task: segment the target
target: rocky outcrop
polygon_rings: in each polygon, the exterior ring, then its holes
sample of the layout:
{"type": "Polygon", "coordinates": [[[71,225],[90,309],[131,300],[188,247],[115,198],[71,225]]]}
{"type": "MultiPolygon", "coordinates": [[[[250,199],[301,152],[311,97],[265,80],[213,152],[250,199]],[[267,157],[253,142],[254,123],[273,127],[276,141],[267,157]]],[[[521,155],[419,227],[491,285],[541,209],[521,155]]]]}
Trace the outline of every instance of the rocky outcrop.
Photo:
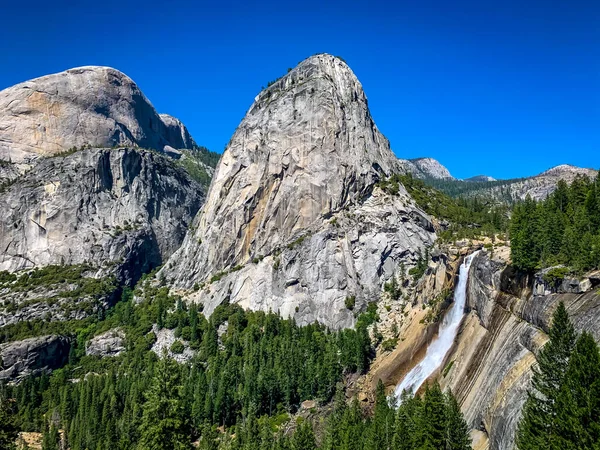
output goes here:
{"type": "Polygon", "coordinates": [[[396,265],[403,261],[409,266],[414,263],[418,250],[432,243],[435,237],[430,219],[416,207],[404,189],[396,199],[387,198],[375,188],[376,183],[402,167],[390,150],[388,142],[375,126],[361,85],[346,64],[333,56],[323,54],[310,57],[258,95],[232,138],[217,167],[206,203],[181,247],[161,272],[186,299],[204,303],[207,314],[219,303],[227,300],[252,309],[274,310],[295,317],[301,324],[317,320],[336,327],[352,326],[355,317],[344,305],[345,296],[355,295],[358,306],[378,297],[383,282],[391,276],[396,265]]]}
{"type": "Polygon", "coordinates": [[[539,350],[547,340],[546,334],[553,312],[560,301],[564,303],[577,330],[590,332],[600,341],[600,296],[595,289],[577,293],[549,293],[535,284],[535,277],[523,275],[515,271],[503,261],[491,259],[488,254],[482,252],[475,259],[471,269],[468,288],[468,305],[471,310],[463,323],[454,351],[447,359],[447,364],[452,363],[445,377],[440,377],[444,387],[450,387],[459,400],[466,419],[470,427],[487,432],[489,448],[493,450],[513,449],[515,432],[530,383],[532,366],[539,350]]]}
{"type": "Polygon", "coordinates": [[[52,264],[69,265],[86,263],[98,267],[108,267],[124,283],[133,283],[143,273],[160,264],[179,247],[190,223],[203,201],[204,195],[200,186],[170,160],[154,152],[125,148],[115,149],[90,149],[44,159],[0,194],[1,213],[0,218],[0,270],[10,271],[52,264]]]}
{"type": "Polygon", "coordinates": [[[402,162],[408,172],[419,178],[447,179],[450,180],[456,179],[450,174],[449,170],[438,161],[432,158],[415,158],[417,159],[402,160],[402,162]]]}
{"type": "Polygon", "coordinates": [[[167,114],[159,114],[159,116],[165,126],[165,131],[164,136],[168,146],[175,149],[194,149],[195,143],[189,132],[183,123],[178,119],[167,114]]]}
{"type": "Polygon", "coordinates": [[[161,357],[165,354],[169,357],[180,363],[185,363],[191,360],[195,356],[196,352],[190,348],[189,343],[176,338],[174,330],[164,328],[160,329],[154,324],[152,332],[156,335],[156,340],[151,349],[157,356],[161,357]],[[183,345],[183,351],[180,353],[176,353],[172,351],[172,345],[177,341],[183,345]]]}
{"type": "Polygon", "coordinates": [[[61,367],[67,362],[70,349],[70,342],[68,338],[61,336],[42,336],[0,345],[0,381],[6,380],[15,381],[23,378],[29,375],[34,375],[49,371],[61,367]]]}
{"type": "Polygon", "coordinates": [[[194,147],[194,143],[186,128],[178,120],[166,115],[159,115],[135,83],[123,73],[108,67],[87,66],[73,69],[23,82],[0,92],[0,160],[23,163],[42,155],[51,155],[63,152],[71,148],[90,145],[94,147],[135,146],[163,151],[167,147],[178,149],[194,147]]]}
{"type": "Polygon", "coordinates": [[[446,248],[444,253],[437,249],[432,252],[432,258],[423,276],[415,283],[411,276],[406,274],[398,274],[400,278],[396,294],[387,292],[378,306],[378,315],[377,330],[383,337],[383,341],[391,339],[397,341],[394,349],[388,351],[380,347],[368,373],[362,381],[362,392],[367,398],[374,393],[380,379],[391,394],[396,386],[423,356],[428,345],[435,336],[439,328],[440,319],[451,304],[452,294],[464,253],[456,249],[446,248]]]}
{"type": "Polygon", "coordinates": [[[587,176],[594,179],[598,174],[597,170],[590,169],[567,165],[561,165],[555,167],[535,176],[521,179],[507,180],[501,180],[491,186],[487,185],[483,185],[478,189],[470,190],[468,196],[479,196],[490,197],[504,201],[509,200],[511,201],[524,200],[528,195],[535,200],[540,200],[545,198],[556,189],[558,182],[562,180],[569,184],[578,176],[587,176]]]}
{"type": "Polygon", "coordinates": [[[110,357],[117,356],[125,350],[125,332],[120,328],[114,328],[94,337],[86,344],[86,355],[89,355],[103,357],[110,357]]]}

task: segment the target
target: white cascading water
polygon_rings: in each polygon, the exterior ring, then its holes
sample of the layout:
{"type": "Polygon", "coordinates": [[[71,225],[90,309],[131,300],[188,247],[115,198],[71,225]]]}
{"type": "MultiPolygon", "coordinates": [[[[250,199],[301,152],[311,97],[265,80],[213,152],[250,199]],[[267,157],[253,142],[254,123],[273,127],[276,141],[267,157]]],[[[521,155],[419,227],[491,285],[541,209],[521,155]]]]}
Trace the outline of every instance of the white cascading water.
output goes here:
{"type": "Polygon", "coordinates": [[[442,363],[453,343],[461,321],[463,316],[466,299],[467,282],[470,265],[474,257],[478,252],[476,252],[466,257],[460,268],[458,284],[455,289],[454,296],[454,301],[445,315],[440,325],[438,334],[430,344],[427,349],[425,357],[411,370],[397,386],[395,390],[395,394],[398,399],[404,390],[415,393],[422,385],[442,363]]]}

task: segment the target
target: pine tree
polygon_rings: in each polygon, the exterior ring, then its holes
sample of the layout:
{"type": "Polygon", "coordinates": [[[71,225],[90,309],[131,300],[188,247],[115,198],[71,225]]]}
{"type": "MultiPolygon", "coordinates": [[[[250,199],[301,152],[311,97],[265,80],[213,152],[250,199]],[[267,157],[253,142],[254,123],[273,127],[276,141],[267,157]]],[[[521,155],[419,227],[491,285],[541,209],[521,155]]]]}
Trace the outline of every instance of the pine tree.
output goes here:
{"type": "Polygon", "coordinates": [[[539,353],[537,360],[537,367],[533,368],[532,386],[523,409],[523,416],[519,425],[517,435],[517,445],[520,450],[536,449],[543,448],[554,433],[553,426],[557,411],[556,403],[568,368],[570,357],[576,341],[576,334],[563,303],[561,301],[553,315],[552,325],[549,331],[549,340],[539,353]]]}
{"type": "Polygon", "coordinates": [[[0,390],[0,449],[12,450],[16,448],[15,444],[18,434],[18,429],[15,422],[15,418],[14,403],[12,399],[8,399],[3,391],[0,390]]]}
{"type": "Polygon", "coordinates": [[[553,447],[564,449],[572,448],[591,449],[600,443],[600,355],[598,347],[592,336],[588,333],[584,332],[578,339],[570,359],[569,364],[557,403],[557,414],[554,428],[555,434],[552,438],[553,447]]]}
{"type": "Polygon", "coordinates": [[[307,421],[306,421],[299,425],[294,434],[292,438],[292,450],[314,450],[318,447],[316,445],[315,436],[311,424],[307,421]]]}
{"type": "Polygon", "coordinates": [[[42,444],[42,450],[60,450],[60,437],[58,429],[56,425],[53,423],[44,430],[42,444]]]}
{"type": "Polygon", "coordinates": [[[416,448],[419,435],[419,418],[421,413],[422,403],[420,397],[414,396],[410,393],[405,391],[401,394],[400,404],[397,411],[393,441],[393,448],[396,450],[412,450],[416,448]]]}
{"type": "Polygon", "coordinates": [[[164,353],[156,368],[156,372],[149,390],[143,414],[141,428],[140,450],[178,450],[189,449],[191,445],[189,439],[190,434],[183,413],[183,402],[181,396],[180,370],[177,364],[164,353]]]}
{"type": "Polygon", "coordinates": [[[445,398],[440,388],[439,384],[436,383],[431,386],[427,385],[425,391],[423,398],[423,403],[418,424],[418,431],[419,435],[418,450],[433,449],[443,449],[446,441],[446,423],[445,398]]]}
{"type": "Polygon", "coordinates": [[[384,386],[380,378],[378,382],[376,390],[376,401],[374,413],[365,445],[365,450],[386,450],[391,448],[394,425],[394,418],[392,410],[389,405],[384,386]]]}
{"type": "Polygon", "coordinates": [[[457,401],[450,391],[448,391],[445,396],[446,404],[446,444],[444,448],[446,450],[467,450],[471,449],[471,440],[469,432],[469,428],[464,418],[457,401]]]}

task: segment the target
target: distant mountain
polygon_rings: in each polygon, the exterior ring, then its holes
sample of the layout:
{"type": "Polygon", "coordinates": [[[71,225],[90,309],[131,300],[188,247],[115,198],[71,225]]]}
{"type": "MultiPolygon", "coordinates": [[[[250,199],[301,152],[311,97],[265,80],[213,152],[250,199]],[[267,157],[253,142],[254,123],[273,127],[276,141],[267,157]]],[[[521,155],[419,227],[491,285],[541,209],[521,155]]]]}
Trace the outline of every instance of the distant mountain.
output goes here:
{"type": "Polygon", "coordinates": [[[586,176],[593,178],[598,175],[598,170],[577,167],[572,165],[563,164],[547,170],[537,175],[525,178],[502,180],[495,180],[485,176],[478,176],[463,180],[444,180],[428,178],[426,182],[436,188],[452,196],[459,197],[486,197],[509,203],[525,199],[528,195],[537,200],[543,199],[555,190],[559,179],[570,183],[578,176],[586,176]]]}
{"type": "Polygon", "coordinates": [[[418,178],[447,179],[454,180],[455,178],[450,174],[449,170],[438,161],[432,158],[415,158],[417,159],[401,160],[401,162],[405,170],[418,178]]]}

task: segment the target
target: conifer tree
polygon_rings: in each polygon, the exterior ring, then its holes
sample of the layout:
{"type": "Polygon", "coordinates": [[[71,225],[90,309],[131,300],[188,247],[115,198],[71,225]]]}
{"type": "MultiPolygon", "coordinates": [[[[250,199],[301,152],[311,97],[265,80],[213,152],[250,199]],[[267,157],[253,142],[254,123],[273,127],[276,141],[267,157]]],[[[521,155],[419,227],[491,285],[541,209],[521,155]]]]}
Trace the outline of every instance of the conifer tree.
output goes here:
{"type": "Polygon", "coordinates": [[[384,386],[380,378],[378,382],[376,390],[376,401],[374,413],[370,426],[370,430],[365,445],[365,450],[384,450],[391,449],[394,425],[394,417],[391,409],[389,405],[384,386]]]}
{"type": "Polygon", "coordinates": [[[576,333],[563,303],[561,301],[553,315],[552,324],[549,331],[549,340],[539,353],[537,360],[537,367],[533,366],[532,388],[529,392],[523,411],[523,416],[519,425],[517,435],[517,446],[521,450],[544,448],[550,437],[554,433],[553,426],[557,412],[556,404],[568,367],[570,357],[576,341],[576,333]]]}
{"type": "Polygon", "coordinates": [[[450,391],[448,391],[445,396],[446,404],[446,443],[445,450],[467,450],[471,448],[471,439],[469,433],[469,428],[464,418],[457,401],[450,391]]]}
{"type": "Polygon", "coordinates": [[[60,437],[58,427],[53,423],[46,427],[43,434],[42,445],[42,450],[60,450],[60,437]]]}
{"type": "Polygon", "coordinates": [[[578,339],[570,359],[564,382],[557,400],[557,415],[555,419],[554,434],[552,438],[552,447],[558,449],[567,449],[571,448],[586,449],[598,448],[600,444],[600,355],[598,347],[592,336],[588,333],[584,332],[578,339]]]}
{"type": "Polygon", "coordinates": [[[312,426],[309,421],[305,421],[299,425],[294,434],[292,438],[292,450],[314,450],[317,448],[316,444],[315,437],[312,426]]]}
{"type": "Polygon", "coordinates": [[[15,422],[15,418],[14,403],[12,399],[8,399],[3,389],[0,389],[0,449],[12,450],[16,448],[15,444],[18,434],[18,429],[15,422]]]}
{"type": "Polygon", "coordinates": [[[176,363],[166,355],[166,350],[156,367],[156,372],[149,390],[142,419],[141,430],[140,449],[147,450],[182,450],[190,448],[189,433],[183,413],[183,402],[181,396],[180,370],[176,363]]]}
{"type": "Polygon", "coordinates": [[[440,388],[439,384],[436,383],[431,386],[426,385],[418,428],[419,435],[418,450],[443,449],[446,441],[446,411],[445,398],[440,388]]]}
{"type": "Polygon", "coordinates": [[[393,448],[396,450],[412,450],[416,448],[419,436],[419,418],[421,413],[422,403],[420,396],[414,396],[409,392],[404,391],[400,398],[400,404],[397,411],[395,425],[393,440],[393,448]]]}

